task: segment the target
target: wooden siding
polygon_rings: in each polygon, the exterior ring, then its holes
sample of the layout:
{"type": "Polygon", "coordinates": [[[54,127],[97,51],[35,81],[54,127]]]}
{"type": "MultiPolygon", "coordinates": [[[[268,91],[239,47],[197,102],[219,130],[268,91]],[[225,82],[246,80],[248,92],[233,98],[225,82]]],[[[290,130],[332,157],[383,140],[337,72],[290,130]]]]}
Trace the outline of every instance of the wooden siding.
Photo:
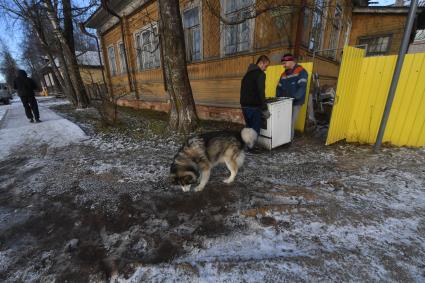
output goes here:
{"type": "Polygon", "coordinates": [[[407,14],[361,14],[353,13],[353,26],[350,38],[350,45],[355,45],[359,43],[359,38],[364,37],[370,36],[374,36],[391,35],[390,46],[389,52],[385,55],[397,54],[400,47],[404,29],[407,14]]]}
{"type": "Polygon", "coordinates": [[[101,68],[89,67],[84,66],[80,66],[79,68],[82,79],[84,83],[84,84],[103,83],[102,71],[101,68]]]}
{"type": "MultiPolygon", "coordinates": [[[[283,29],[279,19],[287,10],[262,15],[255,19],[254,40],[253,49],[247,53],[223,57],[220,51],[220,39],[221,31],[219,19],[211,13],[206,4],[202,5],[202,1],[196,1],[182,0],[180,9],[184,9],[189,5],[195,5],[200,2],[202,14],[201,24],[202,30],[202,61],[189,64],[188,70],[195,102],[200,105],[238,107],[239,103],[240,81],[250,63],[255,63],[257,57],[262,54],[269,55],[273,64],[280,64],[280,57],[287,52],[292,52],[296,36],[299,8],[292,8],[292,14],[284,17],[288,31],[283,29]]],[[[117,69],[120,70],[120,58],[118,50],[118,44],[121,40],[121,31],[119,25],[114,26],[101,36],[102,45],[110,88],[115,95],[120,95],[127,92],[135,99],[164,102],[168,100],[164,89],[162,69],[158,68],[140,71],[137,65],[137,54],[135,42],[135,33],[152,22],[156,22],[158,18],[157,2],[152,3],[125,17],[123,23],[125,31],[125,41],[132,85],[131,93],[127,74],[118,74],[111,77],[106,47],[114,44],[117,69]]],[[[337,78],[338,63],[319,56],[314,63],[319,67],[313,71],[321,73],[326,77],[337,78]]],[[[300,61],[305,62],[311,60],[311,52],[302,48],[300,55],[300,61]]],[[[344,9],[344,19],[351,16],[351,0],[342,0],[348,8],[344,9]]],[[[345,25],[341,31],[339,43],[342,48],[345,29],[345,25]]],[[[325,38],[323,48],[327,47],[329,35],[325,34],[325,38]]],[[[220,0],[211,0],[213,4],[218,4],[220,0]]],[[[311,30],[302,30],[309,34],[311,30]]]]}

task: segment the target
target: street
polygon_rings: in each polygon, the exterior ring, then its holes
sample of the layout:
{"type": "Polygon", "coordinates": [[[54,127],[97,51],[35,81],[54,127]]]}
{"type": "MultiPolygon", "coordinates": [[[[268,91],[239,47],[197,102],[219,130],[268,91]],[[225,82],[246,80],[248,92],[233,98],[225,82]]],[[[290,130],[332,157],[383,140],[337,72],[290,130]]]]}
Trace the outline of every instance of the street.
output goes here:
{"type": "Polygon", "coordinates": [[[150,128],[151,119],[124,117],[124,125],[106,128],[97,126],[95,109],[72,110],[70,105],[59,99],[43,99],[39,101],[42,124],[30,124],[24,115],[23,107],[15,100],[9,108],[0,126],[0,280],[7,282],[96,282],[108,280],[115,282],[333,282],[425,282],[425,149],[385,148],[378,154],[371,153],[371,147],[342,143],[326,147],[320,139],[309,136],[298,137],[292,145],[255,155],[247,153],[245,163],[232,185],[221,182],[228,173],[224,166],[213,169],[210,181],[204,191],[184,193],[168,181],[169,166],[181,143],[180,137],[159,134],[150,128]]]}

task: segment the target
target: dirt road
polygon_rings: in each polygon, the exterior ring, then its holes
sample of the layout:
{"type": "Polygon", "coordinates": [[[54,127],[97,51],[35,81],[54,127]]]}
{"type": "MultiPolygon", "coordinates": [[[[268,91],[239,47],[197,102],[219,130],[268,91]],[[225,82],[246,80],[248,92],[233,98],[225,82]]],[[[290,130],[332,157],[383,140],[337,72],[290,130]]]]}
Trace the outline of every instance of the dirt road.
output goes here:
{"type": "MultiPolygon", "coordinates": [[[[81,126],[89,136],[59,145],[49,139],[32,142],[30,147],[10,147],[8,156],[3,156],[0,163],[0,280],[10,282],[89,282],[117,281],[140,282],[293,282],[353,281],[424,282],[425,275],[425,151],[418,149],[385,149],[379,154],[372,154],[369,147],[350,145],[323,146],[320,141],[310,138],[300,138],[291,146],[256,155],[248,154],[243,168],[232,185],[221,183],[228,173],[224,167],[216,168],[206,189],[200,193],[184,193],[170,186],[167,179],[170,163],[181,142],[176,138],[153,134],[138,136],[150,130],[146,126],[149,121],[137,117],[123,127],[101,130],[95,126],[96,115],[93,110],[72,111],[60,104],[60,114],[81,126]]],[[[62,102],[45,101],[40,103],[44,107],[62,102]]],[[[0,139],[7,140],[3,127],[0,131],[0,139]]]]}

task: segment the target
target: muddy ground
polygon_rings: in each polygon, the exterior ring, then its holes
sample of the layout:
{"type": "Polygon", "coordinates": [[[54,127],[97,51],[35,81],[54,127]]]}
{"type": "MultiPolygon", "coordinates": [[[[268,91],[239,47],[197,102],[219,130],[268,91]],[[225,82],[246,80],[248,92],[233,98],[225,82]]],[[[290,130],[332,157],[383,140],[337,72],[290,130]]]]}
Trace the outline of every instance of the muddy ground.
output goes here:
{"type": "MultiPolygon", "coordinates": [[[[14,152],[0,163],[0,282],[89,282],[118,281],[141,282],[321,282],[336,281],[425,282],[425,153],[423,149],[386,148],[379,154],[372,154],[369,146],[341,144],[325,147],[321,138],[309,136],[299,137],[292,145],[255,155],[247,154],[246,163],[233,184],[228,185],[221,182],[229,175],[224,166],[216,168],[206,189],[199,193],[185,193],[169,184],[167,179],[170,163],[183,138],[165,132],[165,117],[149,111],[120,110],[122,123],[116,126],[103,125],[94,109],[74,111],[68,104],[51,105],[55,111],[79,125],[91,137],[86,141],[57,149],[42,144],[14,152]]],[[[228,128],[237,129],[237,124],[204,123],[200,131],[228,128]]]]}

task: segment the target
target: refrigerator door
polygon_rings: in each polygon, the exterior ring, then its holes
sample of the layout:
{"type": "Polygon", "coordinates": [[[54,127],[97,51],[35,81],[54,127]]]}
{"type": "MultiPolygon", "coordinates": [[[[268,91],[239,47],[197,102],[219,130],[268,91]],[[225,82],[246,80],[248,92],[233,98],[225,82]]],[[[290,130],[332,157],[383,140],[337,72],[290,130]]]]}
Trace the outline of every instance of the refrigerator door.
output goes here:
{"type": "Polygon", "coordinates": [[[273,104],[272,108],[273,110],[271,117],[272,119],[272,148],[274,148],[287,143],[291,142],[291,129],[292,107],[292,99],[285,99],[278,103],[273,104]]]}

